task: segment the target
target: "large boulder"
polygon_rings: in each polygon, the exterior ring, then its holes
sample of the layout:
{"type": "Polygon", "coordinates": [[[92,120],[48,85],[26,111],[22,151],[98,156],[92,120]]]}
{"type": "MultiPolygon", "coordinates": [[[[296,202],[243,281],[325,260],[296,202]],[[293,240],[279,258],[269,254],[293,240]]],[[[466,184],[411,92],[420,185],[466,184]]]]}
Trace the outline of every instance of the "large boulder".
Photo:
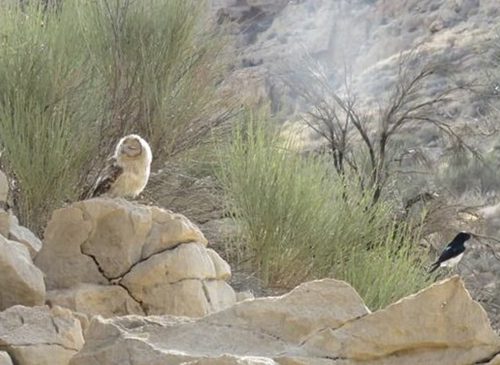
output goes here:
{"type": "Polygon", "coordinates": [[[0,271],[1,275],[0,286],[0,311],[14,305],[19,304],[30,306],[39,305],[43,304],[45,299],[45,287],[43,273],[33,263],[27,248],[21,243],[9,240],[0,234],[0,271]]]}
{"type": "Polygon", "coordinates": [[[71,365],[92,365],[98,363],[110,365],[126,363],[130,365],[163,364],[179,365],[210,364],[349,365],[391,365],[443,364],[464,365],[479,363],[497,364],[499,360],[494,356],[500,352],[500,340],[491,329],[484,310],[472,300],[457,276],[436,284],[416,294],[403,299],[383,310],[370,313],[359,296],[347,283],[329,279],[304,283],[284,296],[263,298],[241,302],[228,309],[198,319],[164,316],[128,316],[110,319],[95,316],[87,330],[84,348],[71,360],[71,365]]]}
{"type": "Polygon", "coordinates": [[[100,314],[104,316],[131,314],[162,314],[200,316],[223,309],[235,303],[236,299],[234,291],[226,282],[230,276],[230,268],[215,251],[206,248],[207,240],[199,229],[185,217],[157,207],[138,204],[121,199],[96,198],[76,203],[55,211],[46,229],[43,248],[36,257],[36,264],[45,272],[49,298],[52,304],[62,305],[87,314],[100,314]]]}
{"type": "Polygon", "coordinates": [[[315,355],[350,359],[358,361],[378,361],[384,358],[384,364],[412,364],[423,363],[449,365],[470,364],[489,357],[500,351],[500,338],[492,331],[485,311],[480,305],[472,300],[459,276],[456,276],[433,285],[425,290],[396,302],[385,309],[346,324],[340,328],[332,328],[326,327],[307,340],[303,346],[315,355]]]}
{"type": "Polygon", "coordinates": [[[184,317],[147,317],[131,316],[109,319],[94,317],[86,334],[86,344],[83,350],[72,360],[71,365],[88,365],[98,363],[112,365],[127,362],[131,365],[143,365],[156,363],[181,364],[187,363],[200,364],[275,364],[272,358],[281,357],[284,353],[307,356],[301,345],[310,336],[326,327],[339,327],[352,320],[370,313],[359,296],[347,283],[329,279],[305,283],[282,297],[261,298],[238,303],[232,307],[197,320],[189,320],[184,317]]]}
{"type": "Polygon", "coordinates": [[[84,342],[80,323],[69,310],[57,307],[51,309],[46,306],[34,307],[14,306],[0,313],[0,348],[8,353],[16,365],[67,365],[72,357],[82,348],[84,342]]]}

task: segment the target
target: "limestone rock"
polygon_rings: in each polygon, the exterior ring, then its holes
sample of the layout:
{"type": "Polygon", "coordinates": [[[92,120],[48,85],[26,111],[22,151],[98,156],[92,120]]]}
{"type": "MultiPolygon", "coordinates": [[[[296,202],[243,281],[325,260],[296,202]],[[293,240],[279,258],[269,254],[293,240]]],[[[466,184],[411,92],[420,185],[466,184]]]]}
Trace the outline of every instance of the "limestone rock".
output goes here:
{"type": "Polygon", "coordinates": [[[132,265],[142,258],[142,247],[141,243],[145,241],[152,226],[152,213],[147,207],[135,205],[124,200],[119,201],[109,200],[104,204],[98,199],[85,200],[74,205],[81,209],[84,215],[84,219],[90,222],[92,229],[88,238],[81,246],[82,253],[93,258],[103,273],[108,278],[114,278],[122,276],[132,265]]]}
{"type": "Polygon", "coordinates": [[[153,256],[148,260],[141,262],[134,266],[130,272],[126,274],[121,282],[131,289],[134,283],[149,281],[153,281],[155,286],[161,285],[162,283],[171,284],[188,279],[195,279],[200,280],[205,278],[210,279],[216,279],[216,274],[215,267],[205,247],[197,243],[188,243],[180,245],[177,249],[165,251],[153,256]]]}
{"type": "Polygon", "coordinates": [[[195,225],[184,216],[180,214],[176,214],[166,210],[155,207],[151,207],[153,223],[152,229],[144,246],[142,254],[142,258],[148,257],[154,254],[173,247],[181,243],[197,242],[207,246],[207,241],[203,234],[196,225],[195,225]]]}
{"type": "Polygon", "coordinates": [[[100,314],[105,317],[121,316],[128,314],[145,314],[139,304],[131,298],[123,287],[116,285],[111,286],[107,285],[84,284],[80,284],[70,289],[51,290],[47,292],[47,297],[46,301],[52,305],[58,305],[72,310],[73,311],[94,315],[100,314]]]}
{"type": "Polygon", "coordinates": [[[419,363],[460,365],[470,364],[490,356],[500,350],[500,339],[494,333],[489,324],[486,313],[480,305],[472,300],[459,277],[454,277],[437,283],[422,291],[401,300],[382,310],[346,324],[340,328],[325,328],[306,341],[305,347],[318,356],[346,358],[358,361],[373,361],[384,358],[384,364],[415,364],[419,363]]]}
{"type": "Polygon", "coordinates": [[[345,283],[330,279],[326,279],[303,284],[284,296],[251,300],[239,303],[227,309],[196,320],[167,317],[147,317],[131,316],[109,319],[95,316],[86,334],[86,343],[83,350],[72,360],[71,365],[88,365],[98,363],[113,365],[129,361],[129,365],[143,365],[155,363],[182,364],[191,362],[195,364],[277,364],[272,358],[288,353],[307,358],[307,353],[301,348],[301,342],[316,332],[327,326],[340,326],[346,322],[368,313],[364,303],[353,289],[345,283]]]}
{"type": "Polygon", "coordinates": [[[268,364],[291,365],[396,365],[441,364],[467,365],[479,363],[497,364],[495,357],[500,351],[500,340],[490,328],[484,310],[472,300],[458,277],[453,277],[399,301],[383,310],[370,313],[354,290],[346,283],[330,279],[315,281],[303,284],[283,296],[254,299],[241,302],[225,310],[197,319],[189,319],[185,317],[155,316],[150,317],[130,316],[107,319],[94,317],[87,332],[84,348],[72,360],[71,365],[92,365],[97,363],[110,365],[126,363],[130,365],[163,364],[268,364]]]}
{"type": "Polygon", "coordinates": [[[213,315],[211,320],[221,325],[239,325],[243,327],[259,329],[276,336],[283,340],[295,343],[301,343],[313,332],[322,328],[330,326],[336,328],[341,326],[348,321],[368,314],[369,310],[354,289],[346,283],[332,279],[324,279],[301,284],[290,292],[280,297],[259,298],[242,302],[235,306],[231,311],[213,315]],[[284,327],[283,323],[288,323],[284,327]]]}
{"type": "Polygon", "coordinates": [[[231,269],[228,263],[221,258],[217,252],[211,249],[207,249],[207,252],[213,263],[215,271],[215,278],[221,280],[229,280],[231,276],[231,269]]]}
{"type": "Polygon", "coordinates": [[[203,316],[211,312],[223,309],[235,303],[236,299],[234,291],[223,281],[219,279],[218,275],[223,278],[227,278],[227,264],[215,253],[210,254],[203,244],[196,243],[181,244],[177,248],[154,255],[147,260],[137,264],[124,277],[120,283],[129,290],[133,297],[140,301],[148,314],[157,314],[166,313],[177,315],[203,316]]]}
{"type": "Polygon", "coordinates": [[[16,216],[10,214],[8,237],[10,239],[22,243],[28,250],[33,259],[40,250],[42,246],[42,242],[35,234],[25,227],[20,225],[18,220],[16,216]]]}
{"type": "Polygon", "coordinates": [[[82,246],[90,236],[92,228],[92,223],[84,219],[84,212],[80,209],[73,206],[55,210],[45,231],[44,238],[43,247],[35,259],[35,264],[45,273],[47,289],[59,289],[70,288],[82,283],[108,284],[108,281],[99,270],[92,257],[82,253],[82,246]]]}
{"type": "Polygon", "coordinates": [[[14,306],[0,313],[0,348],[8,352],[16,365],[22,365],[67,365],[69,361],[82,347],[84,342],[80,323],[68,310],[58,307],[50,309],[46,306],[32,307],[14,306]]]}
{"type": "Polygon", "coordinates": [[[30,306],[43,304],[45,296],[45,287],[43,274],[33,263],[27,248],[20,243],[8,240],[0,235],[0,270],[1,274],[0,287],[0,311],[16,304],[21,304],[30,306]]]}
{"type": "Polygon", "coordinates": [[[7,352],[1,351],[0,352],[0,365],[13,365],[12,360],[7,352]]]}
{"type": "Polygon", "coordinates": [[[78,202],[68,207],[55,211],[46,229],[44,246],[36,258],[36,264],[46,273],[51,302],[88,314],[99,314],[106,316],[132,314],[167,314],[193,316],[201,316],[228,307],[236,302],[234,291],[225,282],[230,276],[230,268],[217,253],[206,248],[207,240],[199,229],[185,217],[157,207],[147,206],[120,199],[97,198],[78,202]]]}
{"type": "Polygon", "coordinates": [[[210,307],[210,312],[216,312],[230,307],[235,304],[237,300],[235,291],[233,289],[229,284],[224,281],[220,280],[205,280],[203,283],[203,289],[208,300],[210,307]]]}

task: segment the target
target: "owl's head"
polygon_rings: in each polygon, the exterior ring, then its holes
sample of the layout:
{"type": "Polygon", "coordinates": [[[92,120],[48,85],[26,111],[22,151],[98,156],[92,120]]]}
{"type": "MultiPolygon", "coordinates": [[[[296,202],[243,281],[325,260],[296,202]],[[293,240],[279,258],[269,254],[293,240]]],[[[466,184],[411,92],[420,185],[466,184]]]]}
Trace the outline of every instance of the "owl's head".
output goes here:
{"type": "Polygon", "coordinates": [[[115,158],[119,159],[123,158],[128,159],[134,159],[143,158],[150,163],[152,159],[152,155],[150,147],[148,143],[141,137],[135,134],[131,134],[122,138],[119,142],[116,148],[115,153],[115,158]]]}

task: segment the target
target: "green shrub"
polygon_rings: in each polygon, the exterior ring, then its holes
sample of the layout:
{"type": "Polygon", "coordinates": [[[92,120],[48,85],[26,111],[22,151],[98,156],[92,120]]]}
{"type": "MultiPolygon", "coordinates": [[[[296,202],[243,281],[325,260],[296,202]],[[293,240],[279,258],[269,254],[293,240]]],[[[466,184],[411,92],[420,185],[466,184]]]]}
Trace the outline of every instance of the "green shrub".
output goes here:
{"type": "Polygon", "coordinates": [[[267,285],[274,286],[291,287],[305,280],[330,276],[350,282],[364,298],[370,307],[377,308],[420,288],[429,282],[412,244],[420,238],[408,227],[396,227],[392,217],[391,207],[386,203],[372,204],[371,192],[362,191],[356,179],[340,178],[332,172],[324,160],[312,157],[301,157],[289,151],[288,146],[269,132],[259,116],[248,114],[243,127],[237,128],[232,145],[221,153],[219,177],[229,202],[228,208],[241,225],[245,252],[240,252],[240,256],[251,261],[251,268],[257,272],[267,285]]]}
{"type": "Polygon", "coordinates": [[[192,0],[171,0],[125,1],[103,0],[89,1],[65,0],[56,8],[43,9],[33,1],[21,8],[0,3],[0,138],[2,165],[17,183],[16,204],[21,222],[39,231],[51,210],[68,200],[73,200],[79,196],[85,183],[90,183],[119,138],[125,133],[136,132],[147,138],[152,145],[156,164],[176,152],[191,149],[209,128],[217,123],[224,109],[213,92],[225,65],[221,57],[224,39],[209,28],[203,15],[205,2],[192,0]]]}
{"type": "Polygon", "coordinates": [[[61,14],[57,20],[48,22],[45,13],[34,7],[29,7],[24,14],[16,8],[0,8],[0,140],[3,152],[2,160],[10,175],[15,177],[20,193],[16,198],[20,216],[23,222],[32,228],[38,228],[45,219],[48,211],[65,199],[74,195],[72,191],[78,183],[82,165],[88,161],[96,145],[93,126],[98,118],[100,100],[103,95],[93,80],[89,79],[90,71],[80,47],[76,33],[68,32],[75,14],[68,11],[61,14]]]}
{"type": "Polygon", "coordinates": [[[82,32],[82,42],[89,55],[98,77],[106,86],[110,133],[121,135],[131,131],[140,133],[150,142],[154,156],[167,156],[198,143],[208,129],[216,123],[225,109],[215,94],[215,85],[220,81],[225,65],[222,57],[225,41],[223,34],[210,28],[207,17],[203,15],[207,5],[205,1],[191,0],[174,0],[122,1],[101,0],[80,3],[79,22],[84,28],[82,32]]]}

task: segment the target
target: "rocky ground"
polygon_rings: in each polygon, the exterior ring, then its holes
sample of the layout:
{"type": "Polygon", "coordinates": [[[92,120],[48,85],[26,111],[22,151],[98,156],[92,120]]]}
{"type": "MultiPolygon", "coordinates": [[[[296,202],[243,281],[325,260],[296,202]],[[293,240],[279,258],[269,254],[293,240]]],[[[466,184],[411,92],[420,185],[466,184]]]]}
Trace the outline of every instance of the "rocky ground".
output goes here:
{"type": "Polygon", "coordinates": [[[1,211],[0,253],[0,271],[3,279],[0,284],[0,365],[64,365],[127,364],[131,365],[178,364],[250,365],[265,364],[295,365],[374,364],[500,364],[500,337],[493,331],[484,308],[473,300],[458,275],[448,278],[376,312],[371,313],[360,297],[348,283],[330,279],[307,282],[281,296],[254,298],[249,293],[237,293],[227,282],[231,276],[231,268],[212,248],[200,229],[184,216],[158,207],[119,199],[96,198],[75,203],[54,211],[45,231],[43,242],[19,224],[11,212],[1,211]]]}

